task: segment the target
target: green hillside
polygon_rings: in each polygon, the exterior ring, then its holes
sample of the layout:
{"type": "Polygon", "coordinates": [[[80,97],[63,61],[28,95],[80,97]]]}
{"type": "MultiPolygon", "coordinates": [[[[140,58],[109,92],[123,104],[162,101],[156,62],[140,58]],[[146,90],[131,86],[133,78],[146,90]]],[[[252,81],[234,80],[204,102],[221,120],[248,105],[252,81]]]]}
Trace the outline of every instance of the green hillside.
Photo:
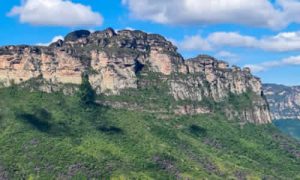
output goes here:
{"type": "MultiPolygon", "coordinates": [[[[61,93],[48,94],[40,92],[31,92],[27,90],[20,90],[16,87],[0,89],[0,179],[143,179],[212,179],[300,179],[300,144],[282,134],[272,125],[264,125],[242,124],[232,121],[228,121],[223,115],[216,112],[212,115],[182,116],[175,115],[169,112],[134,111],[110,108],[95,104],[84,105],[77,95],[66,96],[61,93]]],[[[146,99],[139,99],[146,104],[150,104],[146,99]]],[[[105,97],[98,97],[99,101],[104,101],[105,97]]]]}

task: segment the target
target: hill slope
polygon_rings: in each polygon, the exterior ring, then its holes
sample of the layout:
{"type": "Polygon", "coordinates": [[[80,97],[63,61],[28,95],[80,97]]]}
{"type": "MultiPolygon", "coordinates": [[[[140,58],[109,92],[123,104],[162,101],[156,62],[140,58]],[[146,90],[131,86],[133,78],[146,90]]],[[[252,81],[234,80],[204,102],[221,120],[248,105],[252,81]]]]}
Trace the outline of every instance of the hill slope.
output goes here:
{"type": "MultiPolygon", "coordinates": [[[[0,89],[0,129],[0,179],[9,178],[13,179],[30,178],[56,178],[65,179],[76,177],[80,179],[84,178],[149,179],[170,179],[181,178],[199,179],[205,177],[212,179],[242,179],[249,178],[286,179],[300,177],[299,171],[300,161],[299,143],[284,136],[271,124],[265,125],[241,124],[227,120],[224,115],[217,113],[209,115],[179,116],[172,113],[154,113],[142,111],[132,111],[124,109],[116,109],[95,105],[84,108],[80,105],[78,96],[66,96],[60,93],[47,94],[40,92],[30,92],[23,89],[14,88],[0,89]]],[[[103,101],[104,97],[98,97],[103,101]]]]}
{"type": "Polygon", "coordinates": [[[137,31],[115,31],[111,29],[92,33],[83,30],[70,33],[65,37],[65,41],[59,40],[48,47],[28,46],[6,46],[0,48],[0,134],[0,179],[151,179],[286,179],[299,178],[300,158],[300,146],[298,142],[282,134],[272,125],[268,104],[263,93],[260,79],[252,75],[248,68],[229,67],[227,63],[209,56],[201,55],[195,58],[184,60],[171,43],[161,36],[137,31]]]}

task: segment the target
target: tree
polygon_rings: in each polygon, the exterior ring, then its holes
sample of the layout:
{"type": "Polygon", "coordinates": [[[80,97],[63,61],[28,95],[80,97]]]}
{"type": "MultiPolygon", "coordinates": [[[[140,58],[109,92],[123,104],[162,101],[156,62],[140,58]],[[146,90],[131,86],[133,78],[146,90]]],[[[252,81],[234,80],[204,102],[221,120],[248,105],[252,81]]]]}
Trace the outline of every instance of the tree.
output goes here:
{"type": "Polygon", "coordinates": [[[87,74],[83,74],[82,77],[82,82],[79,88],[79,92],[78,95],[80,99],[80,103],[84,106],[86,106],[93,105],[94,103],[96,98],[96,94],[91,85],[89,82],[89,78],[87,74]]]}
{"type": "Polygon", "coordinates": [[[11,80],[10,83],[10,92],[9,92],[11,96],[15,96],[17,92],[18,88],[17,85],[16,85],[14,80],[11,80]]]}

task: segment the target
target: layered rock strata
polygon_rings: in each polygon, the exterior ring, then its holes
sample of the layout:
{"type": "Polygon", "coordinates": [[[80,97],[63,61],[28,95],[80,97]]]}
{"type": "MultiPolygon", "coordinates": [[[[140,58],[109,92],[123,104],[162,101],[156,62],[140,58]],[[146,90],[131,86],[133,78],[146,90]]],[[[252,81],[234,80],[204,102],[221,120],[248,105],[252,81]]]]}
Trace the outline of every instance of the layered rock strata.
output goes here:
{"type": "Polygon", "coordinates": [[[265,94],[269,103],[272,116],[272,118],[276,120],[293,119],[299,119],[300,121],[300,87],[298,86],[288,87],[288,86],[272,84],[265,84],[264,87],[265,94]]]}
{"type": "MultiPolygon", "coordinates": [[[[48,92],[52,92],[56,84],[72,84],[77,85],[81,84],[81,76],[84,72],[89,74],[89,80],[92,86],[98,94],[114,95],[119,94],[125,89],[138,89],[139,74],[155,73],[158,74],[167,81],[169,89],[169,93],[177,101],[202,101],[205,99],[210,99],[216,102],[220,102],[230,96],[230,94],[239,95],[250,92],[256,95],[252,100],[253,107],[244,110],[236,115],[240,118],[249,122],[262,123],[268,123],[271,121],[267,103],[263,97],[262,88],[260,79],[252,75],[249,68],[241,69],[238,67],[230,67],[226,62],[220,61],[209,56],[201,55],[195,58],[186,60],[177,52],[177,48],[163,37],[155,34],[148,34],[141,31],[133,31],[125,30],[116,32],[110,28],[103,31],[97,31],[93,33],[84,30],[72,32],[66,36],[64,41],[60,40],[46,47],[36,46],[6,46],[0,48],[0,84],[5,87],[15,84],[19,84],[35,78],[41,78],[49,83],[47,87],[40,88],[48,92]]],[[[205,108],[199,107],[193,110],[188,106],[184,106],[176,112],[184,114],[191,110],[194,113],[201,112],[211,112],[205,108]]],[[[235,112],[227,109],[228,116],[235,116],[235,112]]]]}

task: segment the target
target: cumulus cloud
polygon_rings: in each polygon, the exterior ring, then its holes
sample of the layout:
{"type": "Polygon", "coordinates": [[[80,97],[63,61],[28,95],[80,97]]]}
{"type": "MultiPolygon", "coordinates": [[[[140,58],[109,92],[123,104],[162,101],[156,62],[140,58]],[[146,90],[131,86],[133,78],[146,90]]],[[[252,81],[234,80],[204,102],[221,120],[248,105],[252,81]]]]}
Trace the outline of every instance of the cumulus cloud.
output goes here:
{"type": "Polygon", "coordinates": [[[130,27],[126,27],[123,29],[133,31],[137,29],[130,27]]]}
{"type": "Polygon", "coordinates": [[[208,43],[212,44],[215,46],[223,46],[240,47],[240,46],[247,47],[252,47],[257,43],[257,39],[253,37],[249,36],[242,35],[236,32],[216,32],[211,34],[207,37],[206,41],[208,41],[208,43]]]}
{"type": "Polygon", "coordinates": [[[267,37],[259,40],[259,45],[261,49],[265,49],[265,50],[282,52],[287,51],[295,51],[300,50],[300,31],[296,32],[287,32],[279,33],[278,35],[270,37],[267,37]]]}
{"type": "Polygon", "coordinates": [[[71,26],[69,27],[78,26],[95,26],[103,24],[103,19],[101,15],[97,12],[93,12],[90,6],[86,6],[79,3],[74,3],[69,0],[23,0],[21,5],[13,7],[11,11],[7,14],[10,16],[19,16],[20,22],[24,23],[28,23],[34,25],[60,26],[71,26]]]}
{"type": "Polygon", "coordinates": [[[127,26],[127,27],[120,29],[115,29],[116,33],[117,32],[124,30],[128,30],[133,31],[137,29],[131,27],[127,26]]]}
{"type": "Polygon", "coordinates": [[[232,64],[233,64],[239,61],[240,59],[239,55],[236,54],[228,51],[221,51],[217,53],[216,52],[215,56],[220,59],[224,60],[232,64]]]}
{"type": "Polygon", "coordinates": [[[273,3],[268,0],[180,0],[182,1],[174,0],[122,0],[122,3],[128,7],[132,16],[138,19],[154,21],[155,22],[165,24],[179,24],[183,25],[198,24],[218,24],[229,23],[261,27],[265,27],[273,29],[278,29],[283,28],[292,23],[300,23],[300,14],[298,13],[300,9],[300,4],[299,0],[277,0],[273,3]]]}
{"type": "Polygon", "coordinates": [[[192,36],[185,37],[181,42],[177,43],[179,47],[185,50],[205,50],[216,49],[222,47],[233,47],[252,48],[261,49],[266,51],[281,52],[296,51],[300,50],[300,31],[296,32],[282,32],[277,34],[273,36],[269,36],[258,38],[251,36],[243,35],[237,32],[216,32],[210,34],[205,38],[200,35],[192,36]]]}
{"type": "Polygon", "coordinates": [[[60,35],[58,36],[53,37],[53,38],[50,42],[46,43],[38,43],[35,45],[42,46],[48,46],[52,43],[57,42],[59,40],[64,40],[64,37],[60,35]]]}
{"type": "Polygon", "coordinates": [[[290,56],[292,57],[285,58],[281,60],[275,61],[265,62],[258,64],[249,64],[245,65],[245,67],[249,67],[253,72],[258,73],[256,72],[261,72],[266,71],[272,68],[280,67],[285,66],[291,66],[300,65],[300,56],[290,56]]]}
{"type": "Polygon", "coordinates": [[[212,50],[212,47],[210,43],[205,39],[204,39],[200,36],[194,35],[196,36],[186,36],[182,42],[176,42],[175,44],[180,48],[186,50],[191,50],[189,51],[196,50],[212,50]]]}

